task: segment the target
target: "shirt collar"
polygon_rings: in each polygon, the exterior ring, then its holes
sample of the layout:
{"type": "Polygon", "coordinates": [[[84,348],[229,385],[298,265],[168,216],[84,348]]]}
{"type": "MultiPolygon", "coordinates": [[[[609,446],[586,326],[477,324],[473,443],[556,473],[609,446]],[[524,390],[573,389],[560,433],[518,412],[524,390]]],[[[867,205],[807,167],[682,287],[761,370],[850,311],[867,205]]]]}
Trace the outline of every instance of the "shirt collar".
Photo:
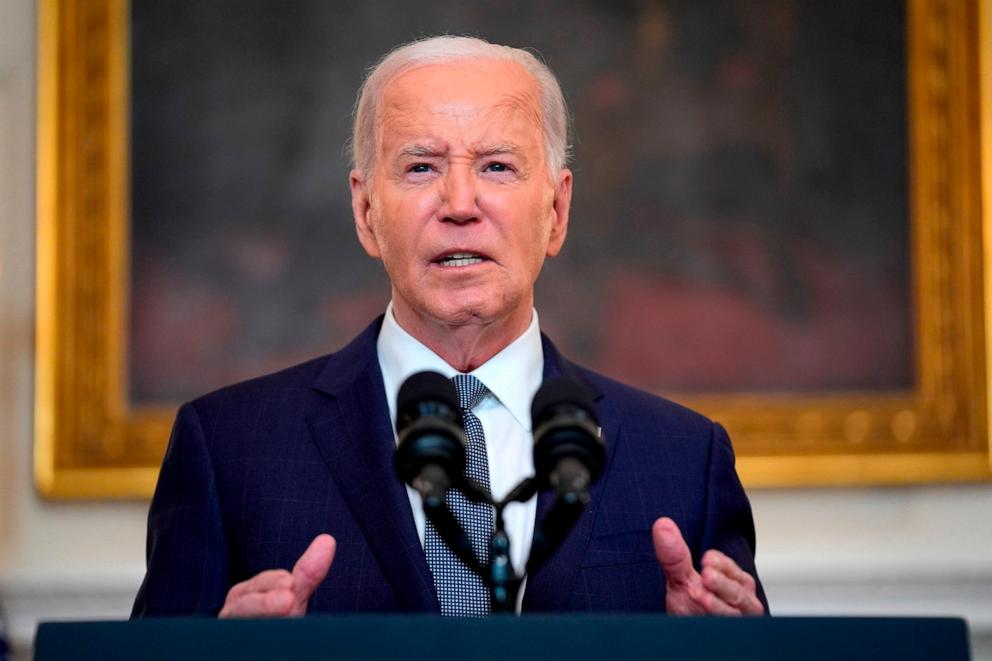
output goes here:
{"type": "MultiPolygon", "coordinates": [[[[531,431],[530,404],[543,379],[543,353],[537,313],[534,309],[530,325],[517,339],[470,373],[484,383],[492,394],[510,413],[525,430],[531,431]]],[[[449,379],[459,372],[431,350],[398,325],[393,314],[393,306],[391,301],[387,308],[377,342],[378,357],[391,417],[395,428],[396,399],[400,385],[412,374],[427,370],[436,371],[449,379]]]]}

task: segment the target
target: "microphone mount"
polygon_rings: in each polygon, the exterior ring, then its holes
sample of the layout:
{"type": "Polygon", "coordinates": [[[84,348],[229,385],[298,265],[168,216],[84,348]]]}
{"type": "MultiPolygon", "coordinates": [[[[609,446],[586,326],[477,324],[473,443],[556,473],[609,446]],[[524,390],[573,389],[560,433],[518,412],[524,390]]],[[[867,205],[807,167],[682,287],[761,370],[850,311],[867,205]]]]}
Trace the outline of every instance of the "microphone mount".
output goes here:
{"type": "Polygon", "coordinates": [[[400,392],[410,404],[409,413],[398,417],[397,474],[421,494],[425,516],[455,555],[489,586],[493,613],[514,613],[523,579],[539,569],[562,543],[581,515],[589,500],[588,487],[599,477],[605,453],[592,404],[578,383],[560,379],[547,382],[535,397],[535,475],[522,480],[501,501],[494,500],[489,491],[464,474],[464,438],[461,429],[451,422],[450,397],[441,381],[446,381],[441,375],[420,373],[409,379],[400,392]],[[531,550],[523,573],[518,574],[512,564],[510,540],[505,529],[503,511],[508,504],[527,502],[541,489],[554,488],[555,498],[546,516],[536,524],[531,550]],[[488,566],[479,559],[466,532],[446,503],[446,492],[453,488],[460,490],[467,500],[494,507],[494,529],[490,538],[488,566]],[[581,406],[558,411],[557,403],[572,403],[566,399],[576,395],[581,406]],[[420,396],[417,386],[426,395],[442,395],[433,399],[420,396]],[[553,442],[536,442],[550,437],[553,442]]]}

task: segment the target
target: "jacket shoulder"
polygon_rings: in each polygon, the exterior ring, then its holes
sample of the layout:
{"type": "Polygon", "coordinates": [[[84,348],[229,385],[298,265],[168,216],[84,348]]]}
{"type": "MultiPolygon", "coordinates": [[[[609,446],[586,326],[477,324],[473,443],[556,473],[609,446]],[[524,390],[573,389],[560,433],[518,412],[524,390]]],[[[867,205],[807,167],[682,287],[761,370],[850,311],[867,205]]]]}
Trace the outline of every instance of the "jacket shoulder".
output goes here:
{"type": "Polygon", "coordinates": [[[656,429],[666,429],[669,435],[704,436],[708,437],[712,435],[715,424],[711,419],[687,407],[659,395],[636,388],[581,366],[575,366],[576,371],[600,394],[609,405],[615,408],[622,420],[635,422],[656,429]]]}
{"type": "Polygon", "coordinates": [[[294,396],[301,390],[310,390],[314,381],[334,354],[328,354],[275,372],[228,385],[200,396],[191,401],[190,405],[200,413],[227,407],[238,402],[253,403],[257,405],[271,399],[286,399],[294,396]]]}
{"type": "Polygon", "coordinates": [[[211,411],[224,411],[229,415],[236,409],[249,409],[270,406],[286,411],[298,408],[311,399],[314,389],[330,393],[338,389],[342,383],[348,383],[376,357],[375,345],[382,317],[380,316],[348,344],[339,350],[278,371],[227,386],[204,395],[192,401],[190,405],[200,414],[211,411]]]}
{"type": "Polygon", "coordinates": [[[711,438],[720,427],[707,417],[689,408],[658,395],[628,385],[576,363],[563,356],[547,336],[541,335],[545,358],[545,374],[571,376],[583,381],[591,388],[598,407],[610,409],[624,425],[664,431],[668,437],[686,436],[711,438]]]}

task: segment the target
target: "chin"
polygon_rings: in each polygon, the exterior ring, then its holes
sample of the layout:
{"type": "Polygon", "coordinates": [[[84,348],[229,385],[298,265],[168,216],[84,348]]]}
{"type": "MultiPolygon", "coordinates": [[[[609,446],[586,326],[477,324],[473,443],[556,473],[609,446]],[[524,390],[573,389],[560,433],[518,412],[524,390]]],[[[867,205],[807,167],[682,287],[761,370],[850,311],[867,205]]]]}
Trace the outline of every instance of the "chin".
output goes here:
{"type": "Polygon", "coordinates": [[[457,296],[443,301],[436,301],[429,308],[436,312],[433,316],[444,323],[452,325],[485,324],[495,321],[504,316],[506,311],[501,306],[493,304],[493,297],[479,296],[457,296]]]}
{"type": "Polygon", "coordinates": [[[490,314],[487,310],[478,306],[446,306],[437,313],[436,318],[443,323],[456,326],[460,325],[479,324],[485,324],[495,319],[497,315],[490,314]]]}

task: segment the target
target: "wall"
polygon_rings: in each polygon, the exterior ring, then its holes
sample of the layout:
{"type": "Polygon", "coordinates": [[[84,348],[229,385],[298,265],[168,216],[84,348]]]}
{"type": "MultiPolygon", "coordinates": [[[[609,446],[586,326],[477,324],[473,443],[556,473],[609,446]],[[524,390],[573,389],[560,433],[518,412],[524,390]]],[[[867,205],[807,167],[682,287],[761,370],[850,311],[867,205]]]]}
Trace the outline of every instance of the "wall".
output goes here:
{"type": "MultiPolygon", "coordinates": [[[[44,501],[35,494],[31,474],[33,396],[34,250],[34,101],[36,9],[32,0],[6,0],[0,4],[0,608],[8,639],[24,654],[39,618],[125,617],[142,573],[146,503],[65,503],[44,501]]],[[[969,617],[977,658],[992,659],[992,486],[986,484],[882,489],[767,491],[752,494],[759,535],[758,563],[776,614],[951,614],[969,617]]]]}
{"type": "Polygon", "coordinates": [[[34,137],[36,6],[31,0],[5,0],[0,3],[0,603],[9,640],[23,647],[31,638],[37,617],[93,615],[122,616],[140,578],[143,559],[142,531],[146,503],[49,503],[37,497],[32,482],[34,299],[34,137]]]}

